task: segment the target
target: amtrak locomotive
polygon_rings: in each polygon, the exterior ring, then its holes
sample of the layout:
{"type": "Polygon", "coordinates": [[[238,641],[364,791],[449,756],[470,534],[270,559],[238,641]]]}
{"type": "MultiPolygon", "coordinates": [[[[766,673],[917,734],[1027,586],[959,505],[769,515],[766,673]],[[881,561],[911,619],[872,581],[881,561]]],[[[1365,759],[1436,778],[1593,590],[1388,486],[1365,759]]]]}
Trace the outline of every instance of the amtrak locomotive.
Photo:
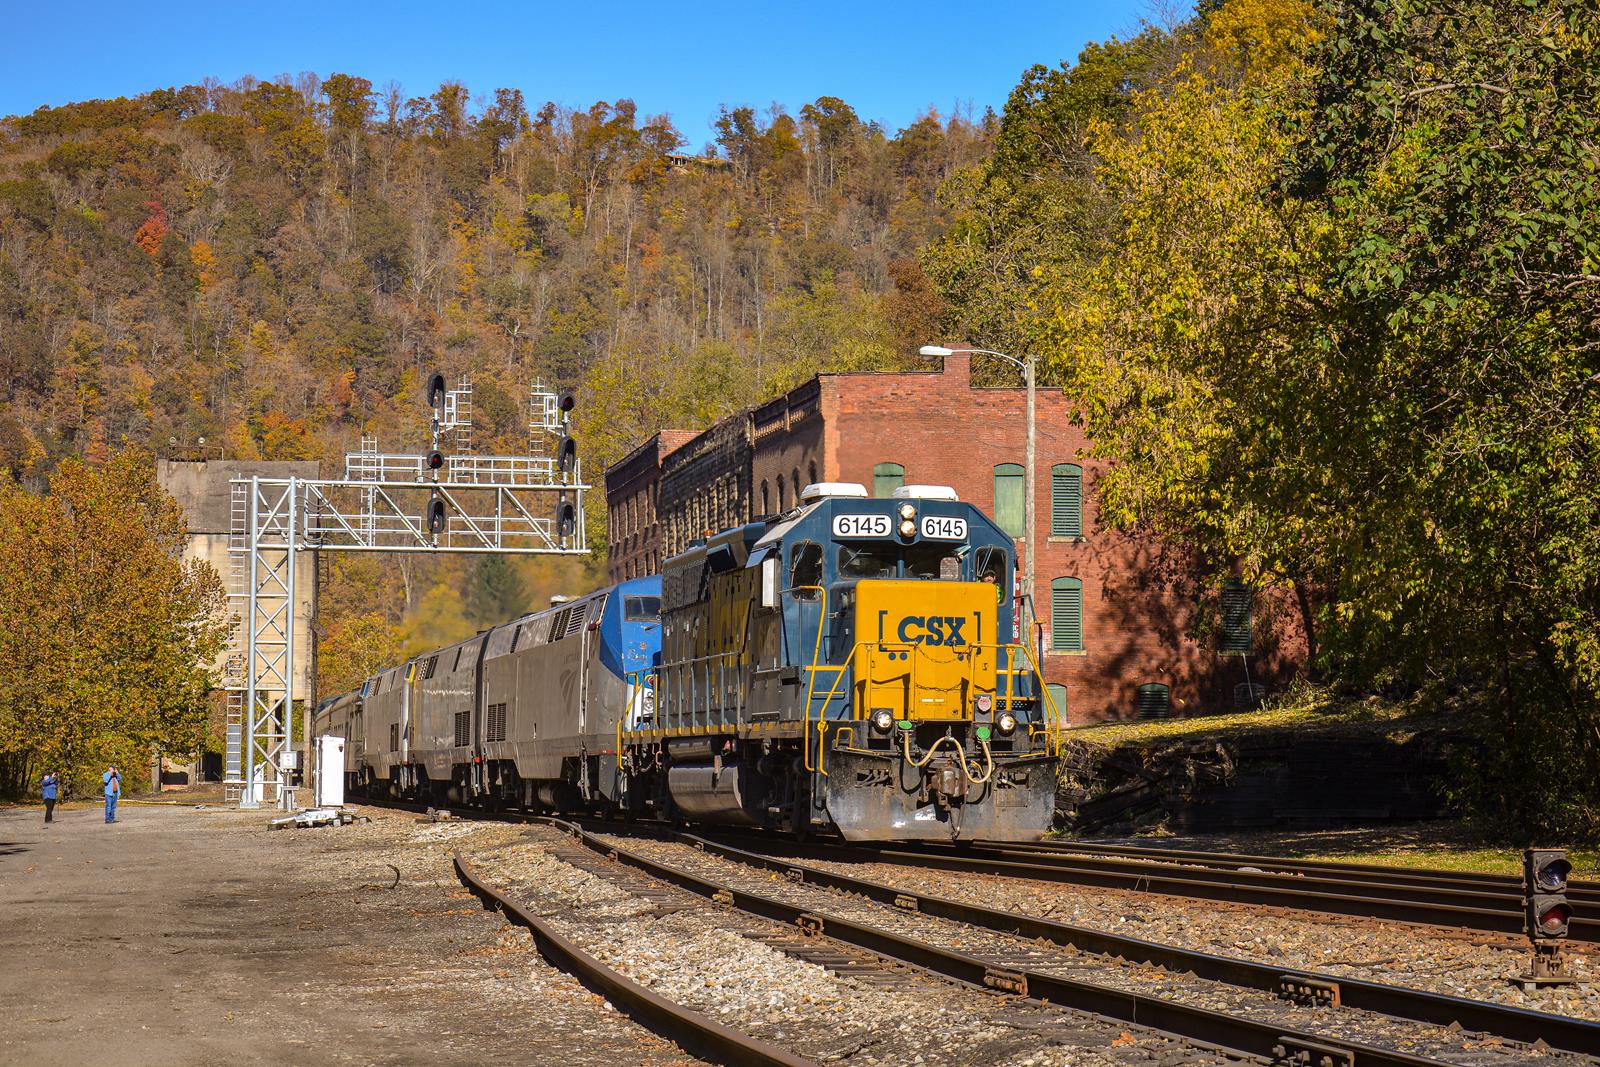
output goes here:
{"type": "Polygon", "coordinates": [[[1051,704],[1028,645],[1015,642],[1012,540],[980,511],[943,487],[903,486],[891,500],[870,499],[858,484],[807,486],[796,510],[721,533],[666,561],[663,576],[627,582],[508,624],[385,672],[319,709],[319,731],[347,736],[352,788],[459,803],[651,814],[699,823],[766,827],[800,834],[829,829],[851,840],[950,839],[1025,840],[1040,837],[1052,821],[1061,710],[1051,704]]]}

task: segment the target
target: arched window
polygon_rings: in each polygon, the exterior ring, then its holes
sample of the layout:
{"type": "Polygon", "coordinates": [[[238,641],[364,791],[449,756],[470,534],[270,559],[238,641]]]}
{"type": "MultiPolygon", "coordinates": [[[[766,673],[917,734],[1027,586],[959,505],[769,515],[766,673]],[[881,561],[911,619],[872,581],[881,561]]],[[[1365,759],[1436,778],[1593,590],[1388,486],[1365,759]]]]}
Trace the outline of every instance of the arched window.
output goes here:
{"type": "Polygon", "coordinates": [[[771,502],[770,487],[768,481],[763,480],[760,487],[761,499],[761,507],[763,515],[771,514],[771,502]]]}
{"type": "Polygon", "coordinates": [[[781,513],[787,510],[786,503],[786,494],[784,481],[780,476],[777,480],[777,489],[778,511],[781,513]]]}
{"type": "Polygon", "coordinates": [[[1083,651],[1084,639],[1082,612],[1082,581],[1074,577],[1059,577],[1052,580],[1050,609],[1051,627],[1051,648],[1056,651],[1083,651]]]}
{"type": "Polygon", "coordinates": [[[1170,687],[1163,683],[1144,683],[1137,688],[1137,707],[1138,717],[1143,719],[1168,717],[1170,710],[1170,687]]]}
{"type": "Polygon", "coordinates": [[[793,468],[791,474],[791,483],[793,495],[796,506],[799,506],[801,502],[801,494],[802,486],[799,479],[799,472],[798,468],[793,468]]]}
{"type": "Polygon", "coordinates": [[[1025,498],[1024,467],[1014,463],[1004,463],[994,466],[994,519],[1001,528],[1013,537],[1025,537],[1024,522],[1024,504],[1025,498]]]}
{"type": "Polygon", "coordinates": [[[818,480],[815,461],[810,461],[807,468],[808,472],[807,480],[808,484],[816,484],[818,480]]]}
{"type": "Polygon", "coordinates": [[[1051,495],[1051,535],[1061,537],[1082,537],[1082,467],[1076,464],[1064,463],[1052,466],[1051,495]]]}
{"type": "Polygon", "coordinates": [[[873,497],[886,499],[890,498],[895,490],[904,484],[904,466],[898,463],[884,462],[875,465],[873,469],[873,497]]]}

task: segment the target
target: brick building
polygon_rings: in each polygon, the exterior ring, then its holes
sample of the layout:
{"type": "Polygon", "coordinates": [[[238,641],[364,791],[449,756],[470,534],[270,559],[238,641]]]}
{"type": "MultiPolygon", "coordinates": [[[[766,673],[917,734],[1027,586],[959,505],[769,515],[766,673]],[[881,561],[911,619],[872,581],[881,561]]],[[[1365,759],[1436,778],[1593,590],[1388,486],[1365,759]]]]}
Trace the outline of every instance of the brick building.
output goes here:
{"type": "Polygon", "coordinates": [[[608,509],[608,540],[607,577],[613,583],[658,572],[662,561],[663,537],[657,514],[657,502],[663,461],[682,445],[698,436],[696,431],[662,430],[605,471],[605,486],[608,509]]]}
{"type": "Polygon", "coordinates": [[[1074,723],[1246,707],[1288,680],[1303,657],[1303,642],[1289,613],[1239,587],[1226,587],[1213,611],[1205,612],[1186,557],[1153,537],[1100,529],[1094,487],[1105,463],[1085,457],[1088,442],[1070,419],[1068,399],[1056,389],[1040,389],[1037,396],[1035,490],[1037,531],[1024,530],[1026,397],[1024,389],[975,387],[967,354],[948,355],[937,372],[823,374],[765,405],[731,416],[696,436],[664,431],[607,472],[608,502],[613,509],[614,579],[659,569],[660,561],[706,533],[793,507],[803,486],[816,481],[859,482],[879,497],[908,482],[950,485],[1016,536],[1020,577],[1028,552],[1035,552],[1035,632],[1047,682],[1064,688],[1074,723]],[[659,472],[647,509],[642,506],[652,458],[659,472]],[[649,516],[647,525],[614,518],[619,507],[649,516]]]}

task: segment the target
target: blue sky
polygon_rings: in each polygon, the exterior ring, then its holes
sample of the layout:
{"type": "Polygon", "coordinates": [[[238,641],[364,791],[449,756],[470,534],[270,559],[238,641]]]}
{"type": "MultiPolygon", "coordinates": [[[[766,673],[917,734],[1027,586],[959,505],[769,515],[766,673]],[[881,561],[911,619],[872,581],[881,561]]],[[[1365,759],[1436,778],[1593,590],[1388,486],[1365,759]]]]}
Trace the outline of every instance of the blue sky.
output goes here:
{"type": "Polygon", "coordinates": [[[863,116],[898,130],[931,105],[946,114],[956,104],[1000,108],[1022,71],[1036,61],[1052,65],[1075,56],[1085,43],[1136,31],[1141,17],[1153,17],[1151,0],[961,3],[818,0],[793,5],[750,0],[740,3],[425,3],[203,3],[186,0],[121,3],[6,0],[6,33],[0,37],[0,116],[88,98],[124,95],[216,77],[226,83],[248,73],[262,79],[305,71],[359,74],[380,85],[393,78],[409,96],[429,94],[444,79],[460,79],[478,96],[504,85],[523,89],[532,108],[549,99],[574,107],[631,96],[644,114],[669,113],[694,148],[706,141],[719,105],[784,103],[791,111],[821,95],[841,96],[863,116]]]}

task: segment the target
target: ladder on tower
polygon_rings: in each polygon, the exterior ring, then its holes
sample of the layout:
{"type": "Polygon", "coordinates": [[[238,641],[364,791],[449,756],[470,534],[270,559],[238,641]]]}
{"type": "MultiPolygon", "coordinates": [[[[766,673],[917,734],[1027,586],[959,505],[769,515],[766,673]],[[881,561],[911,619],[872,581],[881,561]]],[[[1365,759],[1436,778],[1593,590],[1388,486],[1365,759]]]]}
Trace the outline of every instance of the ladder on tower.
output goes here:
{"type": "Polygon", "coordinates": [[[243,759],[247,681],[246,659],[248,636],[244,617],[249,605],[248,574],[250,484],[236,481],[231,487],[229,541],[228,545],[229,569],[227,589],[230,618],[230,628],[222,680],[226,693],[225,722],[225,800],[237,802],[244,792],[243,759]]]}

